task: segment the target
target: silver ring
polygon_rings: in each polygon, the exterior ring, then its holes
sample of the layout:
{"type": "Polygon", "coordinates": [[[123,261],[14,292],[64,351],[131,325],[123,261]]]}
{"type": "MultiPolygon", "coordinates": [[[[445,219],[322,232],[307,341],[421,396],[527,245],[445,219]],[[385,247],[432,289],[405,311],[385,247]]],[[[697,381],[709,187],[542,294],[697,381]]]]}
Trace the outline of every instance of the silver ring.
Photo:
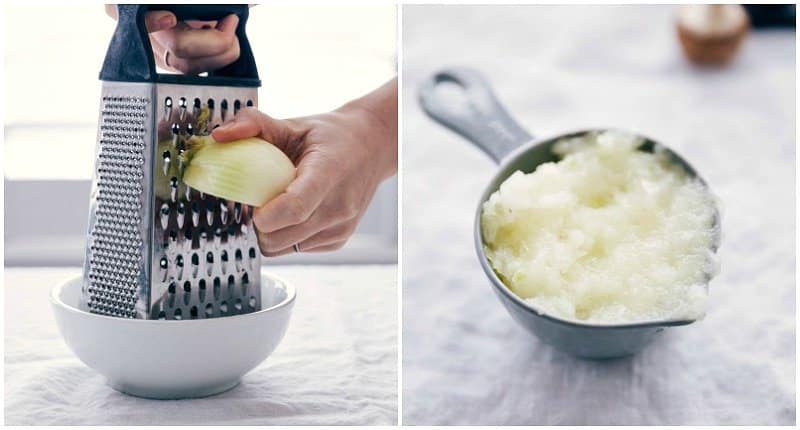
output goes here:
{"type": "Polygon", "coordinates": [[[165,48],[164,52],[163,61],[166,67],[167,66],[168,68],[172,67],[169,65],[168,59],[169,55],[169,49],[167,49],[165,48]]]}
{"type": "Polygon", "coordinates": [[[293,247],[293,248],[296,253],[300,253],[301,252],[298,244],[294,244],[293,247]]]}

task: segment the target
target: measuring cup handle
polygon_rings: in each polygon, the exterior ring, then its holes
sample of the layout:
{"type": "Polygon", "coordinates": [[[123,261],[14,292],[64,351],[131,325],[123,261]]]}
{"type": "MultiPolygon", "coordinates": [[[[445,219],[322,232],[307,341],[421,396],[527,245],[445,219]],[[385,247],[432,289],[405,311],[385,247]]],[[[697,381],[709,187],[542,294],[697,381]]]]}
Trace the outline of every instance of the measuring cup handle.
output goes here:
{"type": "Polygon", "coordinates": [[[499,162],[514,149],[533,139],[532,135],[522,128],[508,113],[496,98],[489,85],[479,72],[472,69],[456,67],[442,70],[434,74],[420,86],[418,94],[420,104],[428,116],[467,139],[490,156],[494,161],[499,162]],[[455,84],[463,91],[464,105],[454,105],[443,98],[437,87],[446,83],[455,84]]]}
{"type": "Polygon", "coordinates": [[[236,14],[239,19],[236,32],[240,48],[239,59],[220,69],[208,72],[208,77],[225,78],[231,86],[259,86],[260,83],[254,57],[245,30],[246,23],[249,15],[249,6],[245,4],[198,4],[194,5],[178,4],[118,4],[117,27],[108,48],[99,79],[106,81],[145,82],[159,82],[159,77],[170,76],[170,81],[185,84],[202,84],[208,81],[207,77],[187,75],[159,75],[156,71],[152,48],[145,23],[145,13],[152,10],[167,10],[173,12],[178,20],[219,20],[230,14],[236,14]]]}

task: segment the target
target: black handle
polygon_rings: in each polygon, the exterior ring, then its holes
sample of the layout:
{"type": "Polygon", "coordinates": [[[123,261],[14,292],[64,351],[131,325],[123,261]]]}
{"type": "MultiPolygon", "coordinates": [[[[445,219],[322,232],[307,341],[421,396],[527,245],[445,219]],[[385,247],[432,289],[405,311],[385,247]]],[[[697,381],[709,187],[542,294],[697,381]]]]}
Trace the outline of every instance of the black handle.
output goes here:
{"type": "Polygon", "coordinates": [[[118,9],[118,23],[107,52],[100,75],[100,79],[106,81],[141,82],[163,82],[193,85],[216,85],[258,87],[260,82],[255,61],[245,30],[246,23],[249,15],[249,6],[241,4],[204,4],[198,5],[176,4],[161,5],[151,4],[138,5],[132,4],[119,4],[118,9]],[[167,10],[175,14],[178,20],[219,20],[230,14],[236,14],[239,19],[236,31],[240,47],[240,55],[236,61],[218,70],[208,72],[208,77],[191,75],[157,74],[151,46],[145,23],[145,13],[151,10],[167,10]]]}
{"type": "Polygon", "coordinates": [[[514,149],[533,139],[532,135],[523,129],[508,113],[496,98],[489,85],[479,72],[468,68],[448,68],[438,72],[422,84],[419,90],[419,100],[425,112],[433,119],[469,140],[498,162],[514,149]],[[443,98],[436,87],[444,83],[456,84],[463,93],[464,105],[454,105],[443,98]]]}

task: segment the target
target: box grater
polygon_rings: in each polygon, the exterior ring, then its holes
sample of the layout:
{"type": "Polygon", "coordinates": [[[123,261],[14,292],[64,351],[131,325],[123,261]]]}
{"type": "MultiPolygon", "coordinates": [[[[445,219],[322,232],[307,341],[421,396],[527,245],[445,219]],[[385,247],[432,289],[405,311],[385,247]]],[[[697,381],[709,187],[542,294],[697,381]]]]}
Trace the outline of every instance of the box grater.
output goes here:
{"type": "Polygon", "coordinates": [[[260,309],[260,253],[251,219],[252,207],[203,194],[186,186],[179,179],[182,166],[178,156],[188,135],[208,133],[213,127],[229,120],[244,106],[257,106],[258,73],[245,31],[248,5],[119,5],[117,26],[101,70],[102,89],[95,171],[92,187],[81,304],[84,309],[97,314],[127,318],[180,320],[219,317],[251,312],[260,309]],[[147,10],[171,10],[178,19],[216,20],[234,12],[239,18],[237,33],[241,55],[237,61],[206,76],[157,74],[144,19],[147,10]],[[195,121],[200,110],[208,108],[211,115],[208,125],[199,130],[195,121]]]}

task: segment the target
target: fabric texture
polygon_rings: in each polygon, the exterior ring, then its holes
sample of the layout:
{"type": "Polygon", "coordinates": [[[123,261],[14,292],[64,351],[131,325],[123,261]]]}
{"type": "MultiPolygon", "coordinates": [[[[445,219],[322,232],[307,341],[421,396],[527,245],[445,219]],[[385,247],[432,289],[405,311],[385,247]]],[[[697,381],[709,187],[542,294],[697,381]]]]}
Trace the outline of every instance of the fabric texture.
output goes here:
{"type": "Polygon", "coordinates": [[[297,290],[297,298],[287,333],[275,352],[264,363],[243,377],[242,383],[230,391],[208,398],[171,401],[150,400],[121,394],[106,385],[103,377],[79,361],[61,339],[49,303],[48,293],[55,285],[81,273],[79,269],[15,268],[5,271],[5,424],[10,425],[326,425],[394,425],[397,421],[397,311],[396,265],[381,266],[267,266],[263,269],[294,283],[297,290]]]}
{"type": "Polygon", "coordinates": [[[404,8],[403,285],[403,424],[566,425],[795,424],[795,349],[795,34],[791,30],[750,33],[737,60],[720,70],[694,68],[683,58],[674,28],[674,8],[660,6],[408,6],[404,8]],[[513,322],[496,297],[475,256],[472,233],[476,204],[496,169],[491,160],[460,137],[428,119],[418,106],[417,86],[439,68],[457,65],[474,67],[485,75],[510,113],[536,136],[545,137],[592,127],[616,127],[649,135],[677,151],[701,173],[721,200],[723,205],[721,272],[710,285],[710,308],[705,319],[689,326],[666,330],[654,344],[632,358],[595,362],[575,358],[551,348],[513,322]]]}

